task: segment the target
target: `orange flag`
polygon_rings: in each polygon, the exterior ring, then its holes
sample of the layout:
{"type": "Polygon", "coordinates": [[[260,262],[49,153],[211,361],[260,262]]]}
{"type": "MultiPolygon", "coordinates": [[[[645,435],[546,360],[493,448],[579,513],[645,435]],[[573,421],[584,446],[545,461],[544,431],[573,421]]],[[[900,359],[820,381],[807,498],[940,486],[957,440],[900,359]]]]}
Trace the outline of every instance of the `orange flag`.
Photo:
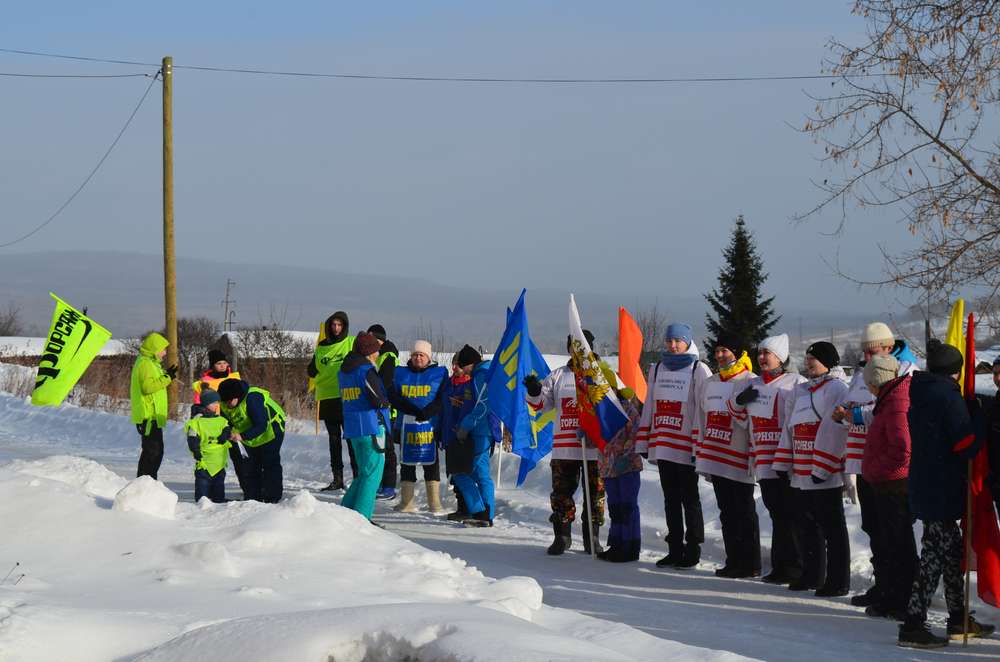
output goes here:
{"type": "Polygon", "coordinates": [[[643,343],[643,337],[639,326],[624,307],[619,308],[619,375],[624,383],[635,392],[641,402],[645,402],[647,391],[647,385],[640,367],[640,359],[643,343]]]}

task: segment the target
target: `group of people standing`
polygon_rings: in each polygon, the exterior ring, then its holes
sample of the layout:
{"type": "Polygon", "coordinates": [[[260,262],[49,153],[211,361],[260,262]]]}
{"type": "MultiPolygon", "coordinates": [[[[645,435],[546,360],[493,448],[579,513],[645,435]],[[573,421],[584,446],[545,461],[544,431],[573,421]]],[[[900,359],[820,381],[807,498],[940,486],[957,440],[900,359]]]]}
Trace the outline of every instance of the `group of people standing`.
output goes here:
{"type": "MultiPolygon", "coordinates": [[[[992,434],[991,451],[1000,451],[1000,407],[990,407],[991,433],[975,435],[972,418],[985,412],[965,404],[957,383],[963,359],[958,349],[933,340],[927,349],[926,370],[918,371],[916,356],[880,321],[866,326],[861,344],[864,360],[848,381],[835,346],[817,341],[806,350],[802,374],[790,369],[788,335],[767,337],[756,346],[757,375],[745,339],[721,333],[711,349],[718,369],[715,374],[701,358],[689,324],[668,325],[663,356],[648,368],[646,399],[641,403],[604,361],[599,362],[629,421],[601,450],[580,428],[572,359],[541,380],[532,375],[524,380],[528,404],[536,414],[555,414],[550,503],[554,538],[546,553],[559,556],[572,547],[572,523],[577,517],[575,495],[583,485],[582,541],[584,550],[608,562],[638,561],[641,546],[638,496],[644,460],[658,469],[667,523],[667,552],[655,566],[680,569],[697,566],[705,538],[699,480],[710,481],[719,510],[726,559],[715,575],[735,579],[760,578],[763,568],[755,493],[756,485],[772,523],[770,568],[761,581],[825,597],[845,596],[850,591],[850,547],[842,493],[855,486],[872,552],[874,586],[850,600],[871,616],[900,620],[900,646],[933,647],[948,643],[926,628],[927,608],[942,574],[949,613],[948,636],[987,636],[994,628],[963,616],[961,517],[964,509],[968,460],[992,434]],[[918,558],[912,527],[915,518],[923,521],[922,551],[918,558]],[[606,548],[599,543],[606,503],[611,522],[606,548]]],[[[468,344],[453,356],[450,372],[434,362],[430,342],[417,340],[404,366],[381,324],[352,337],[347,315],[339,311],[329,317],[308,370],[328,435],[332,478],[325,491],[344,490],[343,442],[346,438],[353,478],[341,502],[371,520],[376,498],[399,499],[396,511],[416,511],[417,467],[422,467],[428,510],[441,514],[441,457],[458,499],[458,509],[447,518],[471,526],[492,526],[496,514],[489,458],[500,439],[500,424],[488,407],[485,379],[490,363],[468,344]]],[[[284,413],[268,392],[241,380],[221,353],[210,354],[211,368],[195,384],[196,404],[186,428],[196,464],[196,496],[222,500],[227,453],[246,498],[272,502],[281,499],[280,449],[284,433],[284,413]]],[[[176,367],[161,368],[167,340],[154,333],[144,340],[132,376],[133,419],[143,440],[138,473],[156,477],[166,416],[165,388],[176,376],[176,367]]],[[[1000,389],[1000,360],[993,375],[1000,389]]]]}

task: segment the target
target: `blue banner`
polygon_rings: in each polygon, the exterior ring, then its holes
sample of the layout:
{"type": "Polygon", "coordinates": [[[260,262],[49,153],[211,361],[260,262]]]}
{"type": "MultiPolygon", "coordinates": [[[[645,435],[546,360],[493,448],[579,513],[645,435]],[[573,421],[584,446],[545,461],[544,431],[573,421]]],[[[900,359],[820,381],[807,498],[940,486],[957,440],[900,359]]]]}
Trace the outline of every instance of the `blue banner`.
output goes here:
{"type": "Polygon", "coordinates": [[[401,464],[410,465],[431,465],[436,461],[436,444],[434,438],[434,432],[432,423],[428,421],[418,422],[410,415],[403,416],[400,434],[401,450],[401,464]]]}
{"type": "Polygon", "coordinates": [[[552,449],[554,426],[554,412],[536,415],[526,403],[527,393],[522,381],[527,375],[535,374],[542,380],[550,371],[541,354],[530,338],[527,315],[524,301],[527,290],[523,290],[514,308],[507,314],[507,326],[495,353],[486,380],[489,406],[492,412],[503,421],[510,432],[512,440],[512,451],[521,458],[517,485],[521,486],[529,471],[552,449]]]}

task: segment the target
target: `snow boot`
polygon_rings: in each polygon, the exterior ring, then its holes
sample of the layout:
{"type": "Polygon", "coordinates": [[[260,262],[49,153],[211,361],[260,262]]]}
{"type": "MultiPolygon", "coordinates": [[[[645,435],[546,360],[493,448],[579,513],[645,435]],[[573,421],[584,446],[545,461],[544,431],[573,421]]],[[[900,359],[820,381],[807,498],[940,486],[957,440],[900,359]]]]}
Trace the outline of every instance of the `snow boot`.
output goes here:
{"type": "Polygon", "coordinates": [[[330,484],[325,487],[321,488],[321,491],[332,491],[343,490],[345,486],[344,487],[343,472],[334,472],[333,479],[330,484]]]}
{"type": "Polygon", "coordinates": [[[591,554],[592,548],[594,553],[599,555],[603,550],[600,541],[599,535],[600,527],[595,523],[590,523],[582,522],[582,536],[584,551],[587,555],[591,554]]]}
{"type": "Polygon", "coordinates": [[[687,543],[684,548],[683,554],[681,560],[674,564],[675,569],[676,568],[684,569],[696,567],[700,561],[700,544],[694,543],[687,543]]]}
{"type": "Polygon", "coordinates": [[[428,508],[431,514],[437,515],[444,514],[444,509],[442,505],[440,493],[440,481],[426,480],[427,500],[428,508]]]}
{"type": "Polygon", "coordinates": [[[571,547],[571,523],[567,523],[553,522],[554,539],[553,543],[547,548],[547,554],[555,556],[562,554],[571,547]]]}
{"type": "MultiPolygon", "coordinates": [[[[959,640],[963,639],[965,631],[964,624],[964,612],[958,612],[949,615],[947,623],[947,634],[950,639],[955,640],[959,640]]],[[[970,612],[969,620],[968,635],[969,638],[982,638],[989,637],[995,630],[995,626],[988,624],[981,624],[975,620],[970,612]]]]}
{"type": "Polygon", "coordinates": [[[668,567],[672,567],[682,560],[683,552],[682,547],[675,545],[670,545],[668,540],[668,554],[657,561],[655,565],[661,568],[668,567]]]}
{"type": "Polygon", "coordinates": [[[493,521],[490,515],[489,508],[487,508],[464,519],[463,524],[469,527],[493,527],[493,521]]]}
{"type": "Polygon", "coordinates": [[[396,496],[396,492],[395,488],[389,487],[384,487],[379,489],[376,495],[376,500],[393,500],[396,496]]]}
{"type": "Polygon", "coordinates": [[[415,481],[402,481],[400,484],[400,500],[393,510],[407,513],[417,512],[417,507],[414,501],[415,481]]]}
{"type": "Polygon", "coordinates": [[[832,585],[824,585],[817,589],[814,594],[815,597],[840,597],[848,595],[850,590],[849,587],[840,587],[832,585]]]}
{"type": "Polygon", "coordinates": [[[865,593],[852,596],[850,600],[850,605],[858,607],[866,607],[874,605],[879,602],[879,593],[874,585],[865,592],[865,593]]]}
{"type": "Polygon", "coordinates": [[[899,626],[899,631],[897,643],[898,647],[922,649],[942,648],[948,646],[948,638],[935,636],[929,629],[926,623],[913,621],[909,619],[899,626]]]}

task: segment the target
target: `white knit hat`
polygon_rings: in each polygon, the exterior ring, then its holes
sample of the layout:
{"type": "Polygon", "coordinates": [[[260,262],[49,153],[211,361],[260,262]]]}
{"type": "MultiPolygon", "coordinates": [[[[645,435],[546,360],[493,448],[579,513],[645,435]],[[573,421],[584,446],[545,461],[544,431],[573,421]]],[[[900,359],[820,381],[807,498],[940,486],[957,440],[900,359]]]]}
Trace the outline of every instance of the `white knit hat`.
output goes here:
{"type": "Polygon", "coordinates": [[[789,352],[789,338],[787,334],[781,334],[775,336],[767,337],[758,345],[758,349],[766,349],[775,355],[783,363],[788,360],[789,352]]]}
{"type": "Polygon", "coordinates": [[[898,376],[899,366],[898,360],[891,355],[875,355],[866,364],[863,372],[864,384],[879,388],[898,376]]]}
{"type": "Polygon", "coordinates": [[[431,343],[425,340],[416,340],[410,354],[421,353],[426,355],[428,359],[432,358],[432,347],[431,343]]]}
{"type": "Polygon", "coordinates": [[[862,350],[874,350],[884,346],[892,346],[895,342],[894,336],[890,328],[885,324],[881,322],[873,322],[866,326],[862,336],[861,344],[862,350]]]}

